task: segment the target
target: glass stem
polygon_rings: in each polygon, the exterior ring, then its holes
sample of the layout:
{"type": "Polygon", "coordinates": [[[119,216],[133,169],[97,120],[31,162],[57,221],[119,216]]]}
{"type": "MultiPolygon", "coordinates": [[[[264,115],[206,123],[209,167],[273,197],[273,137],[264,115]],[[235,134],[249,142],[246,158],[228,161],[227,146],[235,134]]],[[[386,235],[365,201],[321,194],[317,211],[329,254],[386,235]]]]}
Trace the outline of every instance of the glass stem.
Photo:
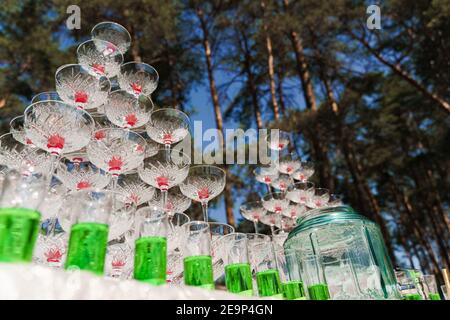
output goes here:
{"type": "Polygon", "coordinates": [[[161,190],[161,204],[162,210],[165,210],[167,202],[168,190],[161,190]]]}
{"type": "Polygon", "coordinates": [[[208,202],[202,202],[202,208],[203,216],[203,220],[206,222],[208,222],[208,202]]]}
{"type": "Polygon", "coordinates": [[[256,233],[258,233],[257,226],[257,221],[252,222],[254,223],[255,234],[256,233]]]}
{"type": "MultiPolygon", "coordinates": [[[[118,181],[119,176],[114,175],[113,177],[112,175],[111,187],[112,185],[112,190],[115,191],[117,189],[118,181]]],[[[113,197],[113,205],[114,211],[117,207],[116,202],[116,196],[114,192],[113,197]]]]}
{"type": "Polygon", "coordinates": [[[272,225],[270,226],[272,237],[274,234],[274,226],[272,225]]]}
{"type": "Polygon", "coordinates": [[[48,176],[48,180],[49,186],[50,187],[52,183],[52,178],[57,168],[57,164],[58,164],[61,158],[61,156],[59,155],[51,155],[51,166],[50,171],[48,176]]]}
{"type": "Polygon", "coordinates": [[[170,159],[170,155],[171,145],[166,143],[165,145],[164,143],[165,148],[166,158],[168,160],[170,159]]]}
{"type": "Polygon", "coordinates": [[[114,191],[117,189],[118,181],[118,176],[112,176],[111,184],[113,192],[114,191]]]}

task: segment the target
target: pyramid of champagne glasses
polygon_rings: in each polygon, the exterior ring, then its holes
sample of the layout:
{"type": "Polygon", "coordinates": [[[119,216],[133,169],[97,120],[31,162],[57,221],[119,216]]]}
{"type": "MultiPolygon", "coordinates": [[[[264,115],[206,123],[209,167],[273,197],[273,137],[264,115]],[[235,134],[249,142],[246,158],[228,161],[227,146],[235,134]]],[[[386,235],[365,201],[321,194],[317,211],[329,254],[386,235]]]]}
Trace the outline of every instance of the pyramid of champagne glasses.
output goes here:
{"type": "Polygon", "coordinates": [[[208,221],[208,203],[222,194],[227,182],[225,169],[212,165],[192,165],[191,158],[175,146],[185,139],[190,139],[190,118],[176,108],[156,108],[151,97],[158,87],[159,75],[155,68],[143,62],[124,62],[124,56],[131,44],[131,36],[123,26],[113,22],[102,22],[93,27],[90,39],[80,44],[77,50],[78,63],[60,66],[55,73],[55,90],[36,94],[24,113],[11,120],[10,133],[0,136],[0,229],[6,230],[0,238],[0,262],[30,262],[56,269],[81,270],[120,280],[133,279],[153,285],[173,285],[182,284],[209,289],[215,288],[217,283],[223,281],[228,291],[235,294],[292,299],[329,299],[331,294],[323,289],[309,293],[304,289],[301,275],[285,268],[290,256],[281,252],[284,240],[297,223],[314,209],[342,205],[342,198],[316,186],[309,180],[314,173],[313,163],[302,161],[297,153],[290,151],[290,133],[280,131],[278,140],[267,139],[267,146],[279,155],[272,165],[254,168],[255,181],[265,184],[265,194],[240,206],[241,215],[254,224],[254,233],[240,233],[227,224],[208,221]],[[203,221],[192,221],[188,211],[195,202],[202,206],[203,221]],[[271,236],[258,233],[260,224],[270,227],[271,236]]]}

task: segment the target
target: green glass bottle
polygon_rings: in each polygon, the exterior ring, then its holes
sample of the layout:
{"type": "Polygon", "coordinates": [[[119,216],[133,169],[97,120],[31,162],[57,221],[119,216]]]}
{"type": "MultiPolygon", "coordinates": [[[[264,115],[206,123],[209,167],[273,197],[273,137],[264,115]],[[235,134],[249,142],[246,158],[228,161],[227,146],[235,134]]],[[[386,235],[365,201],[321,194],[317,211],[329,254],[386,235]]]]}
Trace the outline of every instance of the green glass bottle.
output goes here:
{"type": "Polygon", "coordinates": [[[85,270],[93,272],[97,274],[103,274],[108,236],[108,225],[106,224],[90,222],[82,222],[73,225],[71,229],[68,251],[65,267],[67,269],[76,267],[82,270],[85,270]]]}
{"type": "Polygon", "coordinates": [[[238,263],[225,266],[225,278],[226,286],[228,291],[233,293],[237,293],[241,295],[251,296],[253,293],[252,277],[251,268],[249,263],[238,263]]]}
{"type": "Polygon", "coordinates": [[[316,285],[309,286],[308,289],[309,296],[311,300],[329,300],[330,298],[328,287],[326,284],[314,284],[316,285]]]}
{"type": "Polygon", "coordinates": [[[429,293],[429,299],[432,300],[441,300],[441,298],[439,294],[437,293],[429,293]]]}
{"type": "Polygon", "coordinates": [[[184,258],[184,281],[186,285],[195,286],[204,288],[209,289],[214,289],[214,285],[212,265],[212,260],[211,256],[203,255],[198,256],[191,256],[184,258]]]}
{"type": "Polygon", "coordinates": [[[283,297],[287,300],[301,300],[305,299],[305,296],[303,284],[301,281],[290,281],[282,284],[283,290],[283,297]]]}
{"type": "Polygon", "coordinates": [[[135,245],[134,274],[134,278],[155,285],[166,284],[167,252],[167,239],[164,237],[156,237],[143,237],[136,240],[135,245]]]}
{"type": "Polygon", "coordinates": [[[278,270],[274,269],[268,269],[270,270],[261,271],[256,273],[256,278],[258,289],[259,296],[264,297],[274,297],[281,298],[283,297],[283,293],[279,275],[278,270]]]}
{"type": "Polygon", "coordinates": [[[40,213],[34,210],[23,208],[0,208],[0,261],[5,262],[31,262],[34,247],[37,237],[39,229],[40,213]]]}

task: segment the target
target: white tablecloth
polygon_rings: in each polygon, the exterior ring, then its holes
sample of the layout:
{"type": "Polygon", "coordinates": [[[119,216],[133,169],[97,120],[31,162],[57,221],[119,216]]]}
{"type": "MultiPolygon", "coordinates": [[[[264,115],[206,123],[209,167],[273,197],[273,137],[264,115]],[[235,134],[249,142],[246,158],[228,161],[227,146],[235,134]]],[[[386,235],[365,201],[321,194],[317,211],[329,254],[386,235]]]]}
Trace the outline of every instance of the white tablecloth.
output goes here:
{"type": "Polygon", "coordinates": [[[97,276],[88,272],[59,270],[35,265],[26,264],[0,263],[0,299],[106,299],[163,299],[178,300],[182,299],[193,300],[213,300],[217,299],[228,300],[239,300],[247,298],[222,291],[201,289],[192,287],[171,285],[153,286],[133,280],[123,281],[97,276]]]}

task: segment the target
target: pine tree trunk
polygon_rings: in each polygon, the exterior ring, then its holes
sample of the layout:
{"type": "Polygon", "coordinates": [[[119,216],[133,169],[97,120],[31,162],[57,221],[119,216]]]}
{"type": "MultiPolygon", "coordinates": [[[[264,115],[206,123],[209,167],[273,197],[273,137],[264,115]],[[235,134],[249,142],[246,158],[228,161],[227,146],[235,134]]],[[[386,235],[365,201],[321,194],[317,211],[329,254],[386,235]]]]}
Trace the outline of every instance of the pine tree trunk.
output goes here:
{"type": "MultiPolygon", "coordinates": [[[[204,15],[203,11],[197,7],[196,12],[203,34],[202,43],[204,51],[209,82],[211,95],[215,116],[217,129],[223,134],[223,122],[221,109],[219,101],[218,93],[214,77],[213,70],[212,56],[209,39],[209,34],[204,15]]],[[[225,165],[226,177],[227,181],[226,186],[224,192],[224,198],[227,222],[229,224],[233,226],[235,225],[233,210],[233,203],[231,193],[230,178],[229,169],[225,165]]],[[[223,135],[219,144],[219,148],[222,148],[223,151],[224,149],[223,135]]]]}
{"type": "Polygon", "coordinates": [[[269,78],[270,87],[271,101],[275,120],[279,120],[279,108],[276,95],[276,84],[275,80],[274,61],[273,50],[272,45],[272,41],[268,31],[268,26],[266,22],[264,17],[265,7],[265,2],[261,0],[261,6],[263,13],[263,18],[262,16],[263,24],[263,29],[265,34],[265,38],[267,54],[267,62],[269,78]]]}
{"type": "Polygon", "coordinates": [[[263,129],[263,123],[259,104],[258,97],[257,89],[253,72],[251,71],[252,58],[248,43],[248,40],[245,34],[241,31],[242,43],[242,48],[244,52],[244,71],[246,74],[252,100],[256,123],[258,129],[263,129]]]}

